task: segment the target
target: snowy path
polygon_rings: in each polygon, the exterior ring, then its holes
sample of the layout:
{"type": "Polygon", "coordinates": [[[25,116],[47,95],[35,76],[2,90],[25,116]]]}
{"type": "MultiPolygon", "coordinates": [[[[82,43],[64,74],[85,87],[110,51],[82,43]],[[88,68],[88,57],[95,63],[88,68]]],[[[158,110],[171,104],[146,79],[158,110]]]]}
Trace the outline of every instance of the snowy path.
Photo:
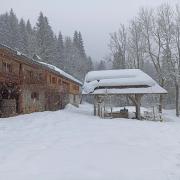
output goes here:
{"type": "MultiPolygon", "coordinates": [[[[82,105],[80,109],[70,107],[65,110],[54,112],[47,112],[30,114],[2,120],[0,120],[0,180],[111,180],[180,180],[180,119],[176,118],[172,121],[165,122],[163,123],[122,119],[104,120],[89,115],[92,110],[90,105],[82,105]]],[[[165,114],[168,119],[173,119],[170,111],[165,114]]]]}

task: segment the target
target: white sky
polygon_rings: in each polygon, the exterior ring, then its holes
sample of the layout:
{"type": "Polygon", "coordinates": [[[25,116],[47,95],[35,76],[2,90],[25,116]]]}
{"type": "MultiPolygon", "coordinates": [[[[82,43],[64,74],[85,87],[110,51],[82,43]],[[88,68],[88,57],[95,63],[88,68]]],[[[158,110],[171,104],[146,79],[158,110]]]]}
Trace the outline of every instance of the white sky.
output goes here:
{"type": "Polygon", "coordinates": [[[64,35],[68,35],[72,36],[74,30],[80,30],[82,33],[87,53],[95,60],[101,60],[104,56],[108,54],[109,33],[116,31],[118,28],[120,23],[127,23],[132,17],[136,15],[140,7],[151,7],[158,6],[159,4],[168,2],[170,4],[174,5],[178,3],[180,4],[180,0],[0,0],[0,14],[10,10],[12,7],[16,14],[19,18],[22,17],[25,19],[30,19],[33,25],[36,21],[40,11],[41,11],[49,18],[50,24],[56,33],[60,30],[64,35]]]}

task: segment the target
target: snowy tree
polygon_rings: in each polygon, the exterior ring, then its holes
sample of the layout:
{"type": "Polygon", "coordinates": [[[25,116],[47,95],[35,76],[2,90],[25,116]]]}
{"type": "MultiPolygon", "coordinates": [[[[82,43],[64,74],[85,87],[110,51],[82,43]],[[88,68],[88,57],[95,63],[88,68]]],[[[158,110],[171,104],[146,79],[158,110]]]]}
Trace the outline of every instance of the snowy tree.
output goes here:
{"type": "Polygon", "coordinates": [[[110,42],[109,46],[113,57],[113,68],[116,69],[123,69],[125,68],[126,58],[127,39],[127,33],[124,25],[121,25],[118,31],[119,32],[116,32],[112,34],[110,34],[110,42]]]}
{"type": "Polygon", "coordinates": [[[93,64],[91,58],[87,56],[85,51],[84,44],[81,32],[75,31],[73,38],[69,37],[64,38],[60,32],[57,37],[54,33],[48,21],[47,17],[40,13],[38,20],[34,28],[32,26],[29,20],[25,23],[26,22],[22,19],[19,21],[12,9],[11,12],[0,15],[0,42],[6,45],[16,49],[26,54],[30,57],[35,57],[34,55],[36,54],[41,57],[41,60],[51,64],[55,65],[71,74],[81,80],[83,80],[85,75],[88,71],[93,69],[93,64]]]}
{"type": "Polygon", "coordinates": [[[73,43],[75,47],[79,50],[80,48],[79,38],[78,31],[75,31],[73,37],[73,43]]]}
{"type": "Polygon", "coordinates": [[[9,38],[10,34],[9,19],[9,14],[7,13],[3,14],[0,16],[0,42],[6,45],[10,45],[11,41],[10,43],[10,36],[9,38]]]}
{"type": "Polygon", "coordinates": [[[84,44],[81,32],[79,31],[78,35],[79,43],[79,47],[80,53],[82,57],[86,57],[84,46],[84,44]]]}
{"type": "Polygon", "coordinates": [[[29,44],[28,39],[28,33],[26,27],[25,21],[22,19],[21,18],[19,25],[20,38],[20,42],[19,49],[20,51],[26,54],[28,54],[29,50],[28,52],[28,42],[29,44]]]}
{"type": "Polygon", "coordinates": [[[18,20],[15,14],[12,9],[11,9],[10,13],[6,13],[0,16],[0,39],[1,43],[2,43],[11,47],[17,49],[20,47],[20,36],[18,20]]]}
{"type": "Polygon", "coordinates": [[[60,68],[63,69],[64,69],[64,46],[63,37],[60,31],[58,36],[57,43],[57,56],[58,60],[57,58],[58,62],[57,63],[60,68]]]}
{"type": "Polygon", "coordinates": [[[131,64],[131,67],[140,69],[144,69],[143,68],[145,57],[145,42],[144,37],[142,33],[142,28],[140,23],[136,17],[135,19],[131,21],[129,28],[129,33],[127,46],[129,47],[127,48],[128,54],[128,59],[132,62],[127,62],[131,64]]]}
{"type": "Polygon", "coordinates": [[[33,57],[33,55],[38,53],[37,50],[38,48],[37,47],[36,32],[32,27],[30,21],[28,20],[26,24],[26,29],[28,37],[28,41],[27,45],[28,55],[31,57],[33,57]]]}
{"type": "Polygon", "coordinates": [[[20,40],[21,42],[20,37],[19,26],[17,17],[16,16],[12,9],[11,10],[9,16],[9,29],[10,27],[9,32],[10,32],[9,35],[9,43],[10,47],[17,49],[20,49],[20,40]]]}
{"type": "Polygon", "coordinates": [[[36,25],[36,34],[38,49],[37,51],[39,56],[46,62],[54,64],[54,63],[56,60],[56,47],[54,34],[50,25],[49,24],[47,17],[43,16],[43,13],[41,12],[36,25]]]}
{"type": "Polygon", "coordinates": [[[101,60],[97,67],[97,70],[105,70],[106,69],[105,62],[106,61],[101,60]]]}

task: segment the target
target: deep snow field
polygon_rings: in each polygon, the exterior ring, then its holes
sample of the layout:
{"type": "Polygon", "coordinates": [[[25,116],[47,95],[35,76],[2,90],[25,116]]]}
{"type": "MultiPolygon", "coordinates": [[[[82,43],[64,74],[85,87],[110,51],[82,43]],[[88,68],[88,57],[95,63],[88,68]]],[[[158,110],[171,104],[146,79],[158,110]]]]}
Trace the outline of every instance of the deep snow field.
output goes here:
{"type": "Polygon", "coordinates": [[[26,115],[22,115],[15,117],[0,120],[0,180],[180,180],[180,118],[176,118],[173,114],[173,111],[165,111],[164,116],[165,122],[142,121],[125,119],[102,119],[92,116],[92,106],[85,104],[78,109],[69,105],[66,109],[54,112],[43,112],[26,115]]]}

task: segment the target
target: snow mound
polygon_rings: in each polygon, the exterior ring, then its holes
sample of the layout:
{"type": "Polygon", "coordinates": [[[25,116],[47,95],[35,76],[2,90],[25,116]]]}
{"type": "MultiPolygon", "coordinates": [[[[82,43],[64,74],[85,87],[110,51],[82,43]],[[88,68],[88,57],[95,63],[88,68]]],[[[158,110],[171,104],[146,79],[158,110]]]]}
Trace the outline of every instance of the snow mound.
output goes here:
{"type": "Polygon", "coordinates": [[[67,110],[73,110],[78,108],[76,107],[75,106],[71,104],[67,104],[65,108],[67,110]]]}

